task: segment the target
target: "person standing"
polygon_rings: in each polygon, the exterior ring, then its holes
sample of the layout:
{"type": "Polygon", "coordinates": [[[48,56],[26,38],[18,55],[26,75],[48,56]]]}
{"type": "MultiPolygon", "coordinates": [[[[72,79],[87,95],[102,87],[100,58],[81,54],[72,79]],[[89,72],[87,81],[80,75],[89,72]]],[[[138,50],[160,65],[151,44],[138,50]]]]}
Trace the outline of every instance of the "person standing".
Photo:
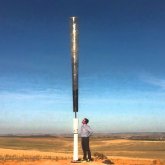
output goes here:
{"type": "Polygon", "coordinates": [[[82,121],[81,132],[81,142],[83,153],[83,160],[90,161],[92,161],[90,148],[89,143],[89,138],[93,132],[89,125],[87,125],[89,122],[90,121],[86,118],[85,117],[82,121]]]}

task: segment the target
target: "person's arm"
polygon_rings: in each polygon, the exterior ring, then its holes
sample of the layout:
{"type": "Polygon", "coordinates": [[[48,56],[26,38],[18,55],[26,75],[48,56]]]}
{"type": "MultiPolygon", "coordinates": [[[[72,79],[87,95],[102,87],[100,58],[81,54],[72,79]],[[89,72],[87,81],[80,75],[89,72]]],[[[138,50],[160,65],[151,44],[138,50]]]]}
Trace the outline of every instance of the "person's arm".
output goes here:
{"type": "Polygon", "coordinates": [[[93,134],[93,130],[89,127],[91,126],[88,126],[87,129],[89,133],[89,137],[90,136],[93,134]]]}

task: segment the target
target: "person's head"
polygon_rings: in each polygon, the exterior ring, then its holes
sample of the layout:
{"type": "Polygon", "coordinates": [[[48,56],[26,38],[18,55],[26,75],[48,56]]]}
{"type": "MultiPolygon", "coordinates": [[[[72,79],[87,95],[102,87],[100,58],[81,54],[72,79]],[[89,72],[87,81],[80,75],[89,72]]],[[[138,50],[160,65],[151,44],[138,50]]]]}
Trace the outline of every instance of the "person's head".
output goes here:
{"type": "Polygon", "coordinates": [[[86,124],[90,121],[86,118],[84,118],[82,122],[84,124],[86,124]]]}

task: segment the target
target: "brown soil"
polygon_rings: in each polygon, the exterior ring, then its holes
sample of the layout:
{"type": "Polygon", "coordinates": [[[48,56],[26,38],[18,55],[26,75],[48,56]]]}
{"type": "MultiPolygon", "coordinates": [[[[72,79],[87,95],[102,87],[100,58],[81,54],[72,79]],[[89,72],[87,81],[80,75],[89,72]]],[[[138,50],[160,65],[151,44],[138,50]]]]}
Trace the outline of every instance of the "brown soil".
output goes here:
{"type": "MultiPolygon", "coordinates": [[[[86,165],[90,164],[92,165],[96,165],[105,164],[101,162],[103,161],[95,161],[87,163],[86,162],[78,163],[71,163],[71,161],[69,160],[60,160],[56,161],[50,160],[40,160],[36,161],[10,161],[0,162],[0,165],[68,165],[81,164],[86,165]]],[[[118,158],[114,158],[110,160],[112,161],[114,165],[162,165],[165,163],[162,163],[158,160],[146,160],[134,159],[118,158]]]]}
{"type": "MultiPolygon", "coordinates": [[[[41,151],[31,150],[23,150],[17,149],[19,150],[11,149],[4,149],[0,148],[0,165],[70,165],[79,164],[86,165],[90,164],[93,165],[99,165],[103,164],[103,160],[95,160],[91,162],[72,163],[72,153],[45,152],[41,151]]],[[[108,160],[112,161],[111,162],[111,164],[118,165],[165,165],[165,160],[163,159],[154,159],[134,158],[126,157],[116,156],[108,156],[108,160]]],[[[124,142],[120,140],[116,140],[118,141],[111,141],[111,143],[119,143],[124,142]]],[[[123,141],[126,142],[128,141],[123,141]]]]}

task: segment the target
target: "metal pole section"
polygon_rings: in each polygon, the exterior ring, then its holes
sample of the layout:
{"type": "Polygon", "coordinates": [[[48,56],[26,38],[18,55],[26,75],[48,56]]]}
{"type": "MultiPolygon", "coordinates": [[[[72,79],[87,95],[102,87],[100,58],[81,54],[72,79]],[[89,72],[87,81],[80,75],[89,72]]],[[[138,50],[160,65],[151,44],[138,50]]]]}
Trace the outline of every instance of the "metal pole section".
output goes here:
{"type": "Polygon", "coordinates": [[[71,17],[70,20],[70,27],[71,43],[71,50],[72,66],[72,78],[73,94],[73,112],[78,112],[78,18],[76,17],[71,17]]]}
{"type": "Polygon", "coordinates": [[[74,136],[73,153],[73,160],[74,162],[78,161],[78,120],[77,116],[78,108],[78,18],[76,17],[70,17],[70,28],[71,46],[71,50],[72,68],[72,80],[73,98],[73,111],[75,114],[75,118],[73,120],[73,132],[74,136]]]}

